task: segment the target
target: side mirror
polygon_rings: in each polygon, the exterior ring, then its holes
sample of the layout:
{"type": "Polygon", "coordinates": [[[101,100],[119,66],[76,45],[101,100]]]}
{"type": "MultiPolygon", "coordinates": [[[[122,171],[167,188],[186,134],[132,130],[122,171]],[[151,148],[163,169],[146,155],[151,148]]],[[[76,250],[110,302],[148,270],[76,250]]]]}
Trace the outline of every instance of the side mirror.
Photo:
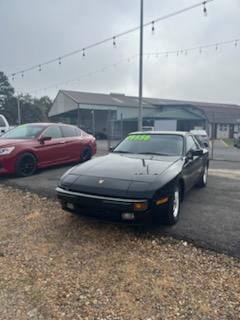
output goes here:
{"type": "Polygon", "coordinates": [[[202,156],[203,154],[203,150],[201,149],[195,149],[197,150],[192,150],[192,155],[195,156],[202,156]]]}
{"type": "Polygon", "coordinates": [[[43,144],[44,144],[45,141],[49,141],[53,138],[46,136],[45,137],[41,137],[39,140],[40,143],[43,144]]]}
{"type": "Polygon", "coordinates": [[[116,148],[112,147],[109,147],[109,152],[114,152],[112,151],[116,148]]]}
{"type": "Polygon", "coordinates": [[[206,149],[207,148],[209,147],[209,143],[208,142],[204,142],[203,145],[206,149]]]}

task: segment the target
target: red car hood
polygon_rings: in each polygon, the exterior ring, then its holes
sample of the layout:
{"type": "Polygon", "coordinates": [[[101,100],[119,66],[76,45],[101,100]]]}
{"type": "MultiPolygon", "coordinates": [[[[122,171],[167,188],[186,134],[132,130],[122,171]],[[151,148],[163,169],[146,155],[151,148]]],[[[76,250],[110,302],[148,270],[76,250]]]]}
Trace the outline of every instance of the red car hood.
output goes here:
{"type": "Polygon", "coordinates": [[[0,137],[0,147],[6,147],[15,146],[19,144],[25,143],[25,144],[30,142],[31,141],[33,140],[21,139],[6,139],[2,138],[2,140],[0,137]]]}

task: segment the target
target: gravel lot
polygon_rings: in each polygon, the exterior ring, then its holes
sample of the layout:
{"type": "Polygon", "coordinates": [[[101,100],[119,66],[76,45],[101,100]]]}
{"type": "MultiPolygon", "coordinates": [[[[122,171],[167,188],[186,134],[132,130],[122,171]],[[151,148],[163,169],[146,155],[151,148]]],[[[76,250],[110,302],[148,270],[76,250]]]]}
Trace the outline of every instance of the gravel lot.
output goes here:
{"type": "Polygon", "coordinates": [[[220,254],[195,248],[190,244],[161,235],[155,238],[147,233],[140,233],[129,227],[102,223],[64,213],[56,202],[4,186],[0,186],[0,319],[86,319],[90,320],[111,319],[135,319],[157,320],[162,319],[207,320],[240,319],[240,261],[220,254]]]}

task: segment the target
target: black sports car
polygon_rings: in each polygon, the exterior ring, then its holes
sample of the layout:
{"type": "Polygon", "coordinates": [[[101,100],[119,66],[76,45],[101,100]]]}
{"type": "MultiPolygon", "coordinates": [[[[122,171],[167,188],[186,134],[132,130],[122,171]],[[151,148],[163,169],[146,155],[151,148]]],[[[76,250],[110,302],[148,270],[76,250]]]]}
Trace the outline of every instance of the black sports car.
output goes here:
{"type": "Polygon", "coordinates": [[[125,139],[108,155],[99,157],[74,167],[65,173],[61,178],[57,193],[63,208],[68,211],[85,214],[110,220],[127,221],[133,223],[141,223],[161,221],[170,224],[176,223],[179,217],[181,200],[183,200],[185,193],[195,185],[206,187],[209,161],[207,149],[203,149],[193,135],[183,132],[150,132],[132,133],[125,139]]]}

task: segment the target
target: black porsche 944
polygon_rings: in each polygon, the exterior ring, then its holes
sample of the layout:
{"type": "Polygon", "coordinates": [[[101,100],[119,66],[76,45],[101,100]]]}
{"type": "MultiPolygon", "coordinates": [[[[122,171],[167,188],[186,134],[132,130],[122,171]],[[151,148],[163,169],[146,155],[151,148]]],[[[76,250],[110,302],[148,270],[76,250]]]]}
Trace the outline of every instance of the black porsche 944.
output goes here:
{"type": "Polygon", "coordinates": [[[167,224],[174,224],[179,220],[180,206],[185,194],[194,186],[205,187],[207,182],[209,159],[207,149],[202,148],[194,136],[186,132],[138,132],[130,134],[111,151],[108,155],[99,157],[74,167],[65,173],[60,180],[57,190],[58,197],[64,210],[110,220],[124,221],[141,224],[160,221],[167,224]]]}

